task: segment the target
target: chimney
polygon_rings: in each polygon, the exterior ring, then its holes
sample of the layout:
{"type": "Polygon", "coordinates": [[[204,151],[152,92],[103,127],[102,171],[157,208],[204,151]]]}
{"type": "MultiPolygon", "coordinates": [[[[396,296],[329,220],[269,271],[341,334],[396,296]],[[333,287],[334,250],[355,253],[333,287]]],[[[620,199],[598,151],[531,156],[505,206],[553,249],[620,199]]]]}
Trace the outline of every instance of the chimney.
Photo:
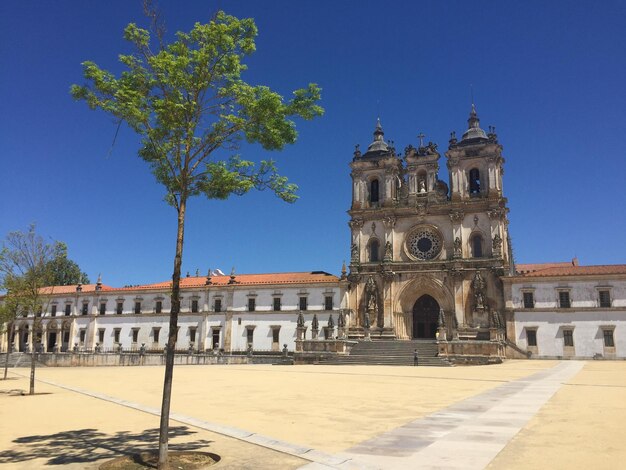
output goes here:
{"type": "Polygon", "coordinates": [[[579,266],[579,261],[577,257],[574,257],[572,260],[572,266],[579,266]]]}

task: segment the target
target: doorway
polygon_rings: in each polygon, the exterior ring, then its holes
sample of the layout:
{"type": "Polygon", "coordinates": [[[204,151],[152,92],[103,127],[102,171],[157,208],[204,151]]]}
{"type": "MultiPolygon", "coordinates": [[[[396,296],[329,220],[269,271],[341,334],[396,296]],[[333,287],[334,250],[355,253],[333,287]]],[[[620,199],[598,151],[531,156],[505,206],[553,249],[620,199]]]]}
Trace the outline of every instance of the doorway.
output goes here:
{"type": "Polygon", "coordinates": [[[439,313],[440,308],[438,303],[434,298],[429,295],[422,295],[415,303],[413,309],[413,339],[435,339],[437,330],[439,313]]]}

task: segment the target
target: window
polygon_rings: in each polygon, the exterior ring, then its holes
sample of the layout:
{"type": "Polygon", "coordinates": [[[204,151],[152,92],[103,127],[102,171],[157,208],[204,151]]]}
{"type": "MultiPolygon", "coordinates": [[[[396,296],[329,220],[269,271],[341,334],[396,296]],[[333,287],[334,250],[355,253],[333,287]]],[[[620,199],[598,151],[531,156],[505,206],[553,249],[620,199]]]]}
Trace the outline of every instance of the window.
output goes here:
{"type": "Polygon", "coordinates": [[[222,308],[222,300],[218,298],[216,298],[214,302],[214,311],[218,313],[221,312],[222,308]]]}
{"type": "Polygon", "coordinates": [[[71,304],[66,304],[65,307],[65,316],[69,316],[71,313],[71,304]]]}
{"type": "Polygon", "coordinates": [[[105,302],[101,302],[100,305],[100,309],[99,314],[101,315],[105,315],[106,311],[106,304],[105,302]]]}
{"type": "Polygon", "coordinates": [[[83,303],[82,306],[81,314],[83,315],[87,315],[88,313],[88,303],[83,303]]]}
{"type": "Polygon", "coordinates": [[[604,346],[607,347],[614,347],[614,339],[613,330],[611,329],[605,329],[603,330],[603,334],[604,346]]]}
{"type": "Polygon", "coordinates": [[[563,332],[564,346],[567,347],[573,347],[574,345],[573,334],[573,330],[569,329],[564,329],[563,332]]]}
{"type": "Polygon", "coordinates": [[[98,330],[98,339],[100,344],[102,345],[104,342],[105,333],[105,329],[102,329],[102,328],[98,330]]]}
{"type": "Polygon", "coordinates": [[[480,174],[479,170],[476,168],[474,168],[469,171],[469,180],[470,194],[471,196],[479,194],[481,189],[480,174]]]}
{"type": "Polygon", "coordinates": [[[255,311],[256,305],[256,299],[252,297],[253,298],[248,298],[248,311],[251,312],[255,311]]]}
{"type": "Polygon", "coordinates": [[[303,311],[306,311],[308,306],[308,298],[305,296],[300,296],[299,299],[299,309],[303,311]]]}
{"type": "Polygon", "coordinates": [[[163,304],[161,300],[157,300],[155,306],[155,312],[158,314],[162,313],[162,304],[163,304]]]}
{"type": "Polygon", "coordinates": [[[57,310],[57,306],[58,305],[54,304],[52,305],[51,306],[51,316],[56,316],[57,310]]]}
{"type": "Polygon", "coordinates": [[[139,328],[133,328],[132,331],[132,341],[133,343],[137,343],[138,341],[139,328]]]}
{"type": "Polygon", "coordinates": [[[119,301],[118,300],[116,307],[116,314],[121,315],[123,312],[123,302],[119,301]]]}
{"type": "Polygon", "coordinates": [[[333,308],[333,297],[332,295],[328,295],[326,296],[325,297],[325,310],[332,310],[333,308]]]}
{"type": "Polygon", "coordinates": [[[534,296],[533,292],[524,292],[523,295],[523,304],[524,308],[534,308],[534,296]]]}
{"type": "Polygon", "coordinates": [[[274,297],[273,300],[273,310],[276,311],[280,311],[281,309],[281,298],[279,297],[274,297]]]}
{"type": "Polygon", "coordinates": [[[472,255],[474,258],[478,258],[483,257],[483,239],[481,235],[476,234],[472,237],[471,241],[472,249],[472,255]]]}
{"type": "Polygon", "coordinates": [[[379,260],[379,255],[380,245],[378,241],[379,240],[373,239],[370,243],[370,262],[378,262],[379,260]]]}
{"type": "Polygon", "coordinates": [[[608,290],[600,290],[599,293],[599,303],[600,307],[605,308],[610,308],[611,306],[611,302],[610,291],[608,290]]]}
{"type": "Polygon", "coordinates": [[[536,347],[537,345],[537,337],[536,333],[537,333],[535,329],[531,329],[533,330],[528,330],[526,331],[527,337],[527,345],[530,347],[536,347]]]}
{"type": "Polygon", "coordinates": [[[84,345],[86,337],[86,330],[85,328],[81,328],[79,331],[79,343],[82,345],[84,345]]]}
{"type": "Polygon", "coordinates": [[[198,301],[197,299],[193,299],[192,301],[191,308],[191,312],[194,313],[198,313],[198,301]]]}
{"type": "Polygon", "coordinates": [[[273,343],[278,344],[279,342],[279,337],[280,327],[276,327],[272,328],[272,339],[273,343]]]}
{"type": "Polygon", "coordinates": [[[190,343],[195,343],[196,341],[196,327],[190,327],[189,329],[190,343]]]}
{"type": "Polygon", "coordinates": [[[154,328],[153,329],[153,341],[154,343],[158,343],[159,342],[159,338],[160,328],[156,327],[154,328]]]}
{"type": "Polygon", "coordinates": [[[121,329],[119,328],[115,328],[114,331],[114,343],[120,343],[120,335],[121,329]]]}
{"type": "Polygon", "coordinates": [[[220,340],[220,329],[218,328],[213,328],[212,331],[212,348],[215,349],[219,348],[220,340]]]}
{"type": "Polygon", "coordinates": [[[137,314],[141,314],[141,302],[136,300],[134,308],[134,313],[137,314]]]}
{"type": "Polygon", "coordinates": [[[379,183],[378,179],[375,179],[371,181],[370,186],[370,203],[374,203],[374,204],[379,202],[379,183]]]}
{"type": "Polygon", "coordinates": [[[250,346],[254,345],[253,344],[253,340],[254,328],[252,327],[248,327],[246,331],[247,344],[250,346]]]}
{"type": "Polygon", "coordinates": [[[559,307],[562,308],[569,308],[571,307],[570,296],[570,292],[568,291],[559,291],[559,307]]]}

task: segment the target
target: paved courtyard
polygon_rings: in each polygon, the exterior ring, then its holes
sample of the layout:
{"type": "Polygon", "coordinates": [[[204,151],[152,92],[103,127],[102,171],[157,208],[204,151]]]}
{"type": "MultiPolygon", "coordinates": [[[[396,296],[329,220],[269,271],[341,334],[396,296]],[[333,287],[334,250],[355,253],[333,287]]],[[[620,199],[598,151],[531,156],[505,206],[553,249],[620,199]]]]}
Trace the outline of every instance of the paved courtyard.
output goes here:
{"type": "MultiPolygon", "coordinates": [[[[176,366],[172,410],[172,448],[205,450],[223,457],[214,469],[435,468],[465,469],[592,468],[615,468],[616,463],[626,460],[626,362],[578,361],[508,361],[500,366],[437,368],[345,366],[176,366]]],[[[104,367],[96,368],[39,368],[36,396],[19,396],[18,390],[28,390],[27,369],[11,369],[10,380],[0,382],[0,467],[5,468],[55,468],[95,469],[104,460],[123,453],[152,448],[156,444],[163,371],[162,367],[104,367]]]]}

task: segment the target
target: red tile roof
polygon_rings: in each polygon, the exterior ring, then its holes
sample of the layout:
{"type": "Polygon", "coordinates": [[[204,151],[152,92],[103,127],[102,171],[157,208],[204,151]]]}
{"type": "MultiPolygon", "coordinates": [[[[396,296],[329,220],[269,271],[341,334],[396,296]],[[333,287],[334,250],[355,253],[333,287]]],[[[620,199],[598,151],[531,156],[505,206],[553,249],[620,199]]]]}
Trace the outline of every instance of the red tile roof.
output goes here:
{"type": "MultiPolygon", "coordinates": [[[[333,283],[339,280],[336,276],[322,271],[314,271],[310,272],[297,272],[277,273],[255,274],[235,274],[234,285],[254,286],[259,285],[313,283],[333,283]]],[[[118,288],[102,285],[102,291],[126,291],[149,290],[168,289],[171,285],[171,280],[157,283],[122,287],[118,288]]],[[[206,276],[181,277],[181,288],[205,287],[206,283],[206,276]]],[[[76,293],[77,284],[69,286],[57,286],[45,288],[44,293],[59,294],[65,294],[76,293]]],[[[226,275],[212,276],[211,281],[213,286],[228,286],[232,276],[226,275]]],[[[96,284],[87,284],[82,286],[82,292],[95,292],[96,284]]]]}
{"type": "MultiPolygon", "coordinates": [[[[77,285],[54,286],[42,288],[42,294],[67,294],[76,293],[77,285]]],[[[85,284],[81,286],[81,292],[96,292],[96,284],[85,284]]],[[[101,285],[101,291],[108,291],[115,290],[115,288],[105,285],[101,285]]]]}
{"type": "Polygon", "coordinates": [[[551,263],[545,263],[523,264],[515,264],[516,273],[524,275],[528,273],[550,268],[559,267],[568,267],[573,266],[573,262],[555,262],[551,263]]]}
{"type": "MultiPolygon", "coordinates": [[[[234,280],[234,285],[244,285],[249,286],[260,285],[283,284],[312,283],[330,283],[339,281],[337,277],[328,273],[321,271],[314,271],[312,272],[297,272],[277,273],[255,274],[236,274],[234,280]]],[[[197,277],[181,277],[181,288],[185,288],[202,287],[206,285],[206,276],[197,277]]],[[[127,290],[148,289],[160,289],[169,288],[171,284],[171,280],[158,283],[123,288],[127,290]]],[[[211,281],[212,285],[221,286],[228,286],[232,276],[226,275],[221,276],[212,276],[211,281]]]]}
{"type": "Polygon", "coordinates": [[[521,275],[521,277],[549,277],[572,276],[610,275],[626,274],[626,265],[605,265],[583,266],[572,266],[571,263],[564,263],[566,266],[554,266],[529,272],[521,275]]]}

